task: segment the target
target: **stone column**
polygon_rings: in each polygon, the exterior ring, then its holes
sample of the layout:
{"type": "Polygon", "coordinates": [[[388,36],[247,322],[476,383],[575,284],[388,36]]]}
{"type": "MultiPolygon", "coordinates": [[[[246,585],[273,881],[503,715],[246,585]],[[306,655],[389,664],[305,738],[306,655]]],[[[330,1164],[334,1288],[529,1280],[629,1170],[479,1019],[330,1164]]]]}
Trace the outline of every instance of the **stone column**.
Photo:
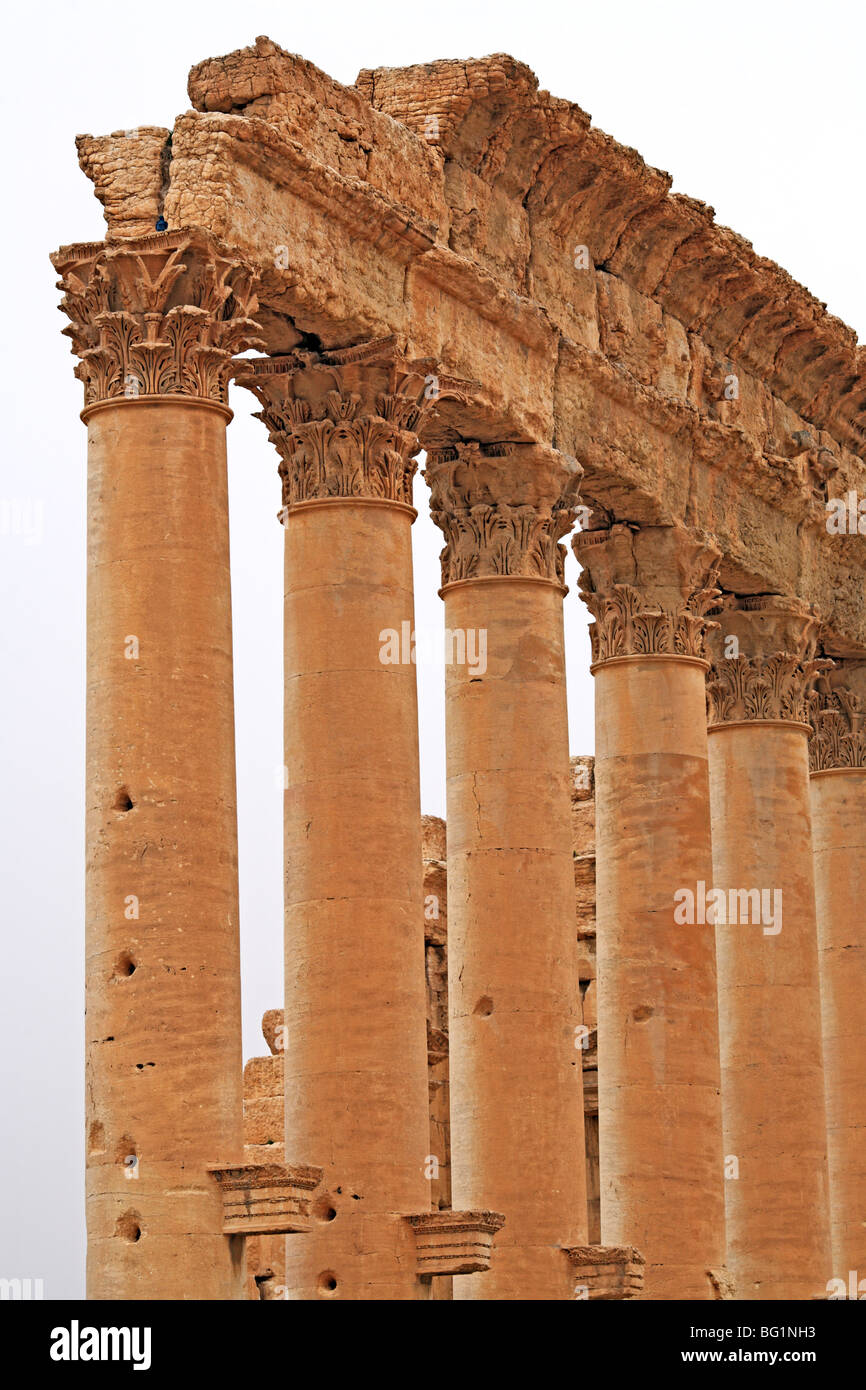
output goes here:
{"type": "Polygon", "coordinates": [[[558,540],[572,526],[578,470],[548,448],[512,444],[499,446],[461,445],[427,453],[433,517],[445,533],[442,567],[446,638],[447,839],[452,1193],[454,1208],[492,1205],[507,1217],[490,1272],[455,1281],[455,1299],[544,1300],[573,1298],[575,1278],[564,1249],[586,1240],[579,985],[577,975],[562,614],[564,550],[558,540]]]}
{"type": "Polygon", "coordinates": [[[856,1273],[857,1298],[866,1295],[866,728],[866,661],[841,659],[810,702],[813,736],[810,745],[811,795],[822,1007],[833,1278],[844,1281],[846,1296],[851,1296],[851,1271],[856,1273]]]}
{"type": "Polygon", "coordinates": [[[634,1244],[646,1256],[644,1298],[706,1300],[730,1294],[724,1263],[724,1207],[715,944],[699,906],[712,874],[705,698],[704,615],[714,596],[714,552],[677,526],[636,528],[618,524],[608,530],[580,532],[573,547],[582,566],[581,593],[595,620],[591,628],[596,718],[597,943],[599,1059],[599,1138],[601,1181],[601,1234],[604,1244],[634,1244]]]}
{"type": "Polygon", "coordinates": [[[285,539],[285,612],[286,1144],[292,1156],[315,1155],[326,1171],[313,1232],[289,1243],[286,1280],[290,1299],[404,1300],[429,1297],[430,1286],[416,1275],[413,1230],[401,1217],[430,1209],[430,1188],[425,1172],[429,1149],[421,834],[416,677],[411,653],[414,607],[411,548],[412,486],[425,368],[406,363],[390,340],[316,356],[309,354],[245,363],[241,382],[253,390],[282,463],[285,539]]]}
{"type": "Polygon", "coordinates": [[[713,670],[709,686],[709,737],[714,866],[714,914],[718,954],[728,1254],[739,1298],[801,1300],[825,1296],[830,1269],[825,1120],[815,896],[809,789],[807,695],[819,665],[814,662],[817,622],[804,604],[792,599],[760,596],[726,600],[716,615],[719,625],[711,639],[713,670]]]}
{"type": "Polygon", "coordinates": [[[225,432],[231,354],[257,341],[251,278],[242,265],[201,233],[180,231],[123,242],[65,247],[54,255],[84,387],[88,445],[88,546],[86,955],[88,1296],[93,1299],[226,1299],[243,1297],[243,1242],[223,1235],[222,1196],[206,1166],[243,1160],[234,726],[225,432]]]}

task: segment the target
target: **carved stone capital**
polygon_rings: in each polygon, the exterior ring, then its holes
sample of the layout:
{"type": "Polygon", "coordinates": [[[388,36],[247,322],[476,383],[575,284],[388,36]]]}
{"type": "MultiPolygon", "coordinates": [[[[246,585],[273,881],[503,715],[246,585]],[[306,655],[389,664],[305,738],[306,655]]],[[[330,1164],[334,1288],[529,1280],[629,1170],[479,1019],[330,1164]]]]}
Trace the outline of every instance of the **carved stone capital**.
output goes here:
{"type": "Polygon", "coordinates": [[[720,594],[716,584],[719,550],[677,526],[639,527],[618,523],[605,530],[578,532],[573,541],[574,552],[581,565],[580,593],[595,621],[590,626],[593,665],[624,656],[677,656],[703,659],[705,635],[713,625],[705,616],[720,594]]]}
{"type": "Polygon", "coordinates": [[[420,443],[416,431],[424,415],[441,393],[441,382],[430,359],[409,359],[406,345],[394,337],[372,341],[355,347],[321,353],[298,351],[286,356],[238,362],[237,383],[251,390],[263,408],[256,415],[264,422],[281,459],[279,468],[285,509],[310,500],[367,498],[412,505],[412,485],[420,443]]]}
{"type": "Polygon", "coordinates": [[[496,444],[460,443],[429,451],[424,475],[431,488],[431,514],[447,541],[440,555],[443,586],[462,580],[504,576],[537,578],[563,585],[565,549],[560,540],[574,525],[581,472],[579,465],[548,447],[531,444],[496,444]]]}
{"type": "Polygon", "coordinates": [[[866,660],[844,659],[834,663],[833,669],[819,679],[808,701],[809,720],[813,731],[809,741],[810,771],[817,772],[833,770],[866,768],[866,660]]]}
{"type": "Polygon", "coordinates": [[[64,330],[80,360],[74,370],[85,386],[85,409],[103,401],[160,396],[176,396],[226,404],[234,353],[262,345],[253,315],[258,307],[255,292],[256,275],[245,263],[205,233],[191,228],[112,242],[65,246],[50,256],[65,292],[60,306],[71,322],[64,330]]]}
{"type": "Polygon", "coordinates": [[[778,596],[728,596],[712,611],[717,623],[709,643],[713,665],[707,687],[709,727],[745,721],[784,721],[801,724],[807,723],[809,698],[817,675],[833,663],[814,659],[820,622],[809,606],[797,599],[778,596]]]}

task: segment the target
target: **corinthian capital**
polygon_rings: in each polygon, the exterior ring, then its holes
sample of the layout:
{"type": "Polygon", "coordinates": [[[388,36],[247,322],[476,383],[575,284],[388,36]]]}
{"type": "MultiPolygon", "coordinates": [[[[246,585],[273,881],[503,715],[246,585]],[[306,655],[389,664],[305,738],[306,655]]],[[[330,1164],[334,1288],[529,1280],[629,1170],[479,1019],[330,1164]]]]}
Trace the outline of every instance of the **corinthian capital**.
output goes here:
{"type": "Polygon", "coordinates": [[[574,526],[578,487],[582,471],[577,463],[547,447],[531,444],[496,444],[462,443],[429,451],[425,477],[431,488],[431,514],[447,541],[440,555],[443,586],[461,580],[499,576],[528,577],[563,584],[565,548],[559,541],[574,526]]]}
{"type": "Polygon", "coordinates": [[[225,403],[235,353],[260,344],[258,325],[250,317],[256,311],[255,274],[240,260],[200,230],[178,230],[114,242],[76,245],[62,248],[51,256],[65,294],[60,306],[71,320],[65,331],[80,359],[74,372],[85,384],[85,409],[101,401],[159,396],[178,396],[225,403]]]}
{"type": "Polygon", "coordinates": [[[813,732],[809,742],[810,770],[815,772],[866,767],[866,660],[844,659],[834,662],[833,669],[820,679],[808,702],[809,719],[813,732]]]}
{"type": "Polygon", "coordinates": [[[719,555],[716,548],[692,536],[683,528],[675,525],[639,527],[618,523],[606,530],[578,532],[572,545],[581,568],[580,593],[595,621],[590,626],[593,665],[622,656],[678,656],[703,659],[706,632],[715,625],[707,620],[706,613],[720,594],[715,585],[719,555]]]}
{"type": "Polygon", "coordinates": [[[361,498],[391,501],[411,506],[413,480],[420,443],[416,431],[425,413],[442,393],[441,382],[429,360],[408,360],[405,345],[393,337],[341,350],[318,353],[298,351],[286,356],[238,362],[237,382],[251,390],[262,406],[257,415],[265,424],[279,454],[284,508],[317,499],[361,498]]]}
{"type": "Polygon", "coordinates": [[[816,677],[833,663],[815,659],[820,619],[799,599],[765,595],[739,597],[728,594],[714,612],[717,622],[711,641],[712,668],[708,688],[709,726],[746,721],[784,721],[801,724],[807,721],[809,699],[816,677]]]}

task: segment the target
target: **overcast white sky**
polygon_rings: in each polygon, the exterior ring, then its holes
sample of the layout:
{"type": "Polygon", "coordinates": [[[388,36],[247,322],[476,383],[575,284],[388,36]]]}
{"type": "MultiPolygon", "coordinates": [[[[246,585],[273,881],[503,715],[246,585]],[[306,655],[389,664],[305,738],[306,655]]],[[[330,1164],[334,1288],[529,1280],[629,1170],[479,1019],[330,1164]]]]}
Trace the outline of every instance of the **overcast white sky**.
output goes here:
{"type": "MultiPolygon", "coordinates": [[[[4,443],[0,484],[0,603],[3,661],[0,779],[3,926],[0,1073],[0,1276],[43,1278],[47,1298],[83,1297],[83,890],[85,431],[77,416],[82,402],[47,253],[61,243],[103,237],[102,211],[77,163],[73,136],[149,124],[169,126],[187,106],[186,79],[194,62],[244,46],[263,33],[349,84],[363,68],[506,51],[533,67],[543,88],[579,103],[603,129],[673,175],[675,188],[714,205],[717,216],[786,268],[862,335],[866,320],[864,279],[863,58],[866,25],[862,3],[718,0],[712,4],[606,0],[604,4],[375,0],[298,5],[252,0],[142,6],[57,1],[9,8],[4,27],[6,60],[2,88],[6,201],[3,223],[6,309],[1,380],[4,443]]],[[[229,445],[233,569],[245,1057],[265,1050],[258,1027],[263,1009],[279,1004],[282,990],[281,825],[281,540],[276,458],[244,392],[236,392],[229,445]]],[[[571,752],[592,751],[592,693],[585,618],[569,556],[567,612],[571,752]]],[[[442,671],[420,667],[423,808],[444,815],[442,671]]],[[[426,488],[419,482],[415,531],[417,621],[424,631],[442,623],[437,589],[439,534],[427,516],[426,488]]]]}

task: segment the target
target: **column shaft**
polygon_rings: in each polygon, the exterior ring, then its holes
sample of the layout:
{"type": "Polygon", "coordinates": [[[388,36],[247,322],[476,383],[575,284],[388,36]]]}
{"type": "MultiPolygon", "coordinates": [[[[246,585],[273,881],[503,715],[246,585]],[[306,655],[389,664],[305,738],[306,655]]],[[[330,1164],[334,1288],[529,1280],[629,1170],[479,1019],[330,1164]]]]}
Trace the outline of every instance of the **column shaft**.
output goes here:
{"type": "Polygon", "coordinates": [[[714,882],[719,911],[716,927],[719,985],[728,1247],[728,1257],[740,1298],[802,1300],[825,1296],[830,1269],[825,1117],[816,917],[805,699],[813,671],[814,621],[795,601],[750,600],[721,605],[714,653],[709,740],[714,882]],[[722,655],[723,644],[738,655],[722,655]]]}
{"type": "Polygon", "coordinates": [[[864,903],[866,899],[866,767],[820,772],[811,778],[811,796],[821,977],[833,1277],[848,1284],[850,1271],[857,1271],[858,1281],[866,1279],[866,1085],[863,1078],[866,1053],[866,932],[864,928],[864,903]]]}
{"type": "Polygon", "coordinates": [[[285,730],[288,783],[285,820],[286,910],[287,1152],[315,1155],[325,1169],[326,1196],[317,1207],[314,1233],[289,1243],[287,1281],[292,1298],[413,1299],[426,1293],[415,1275],[412,1234],[398,1216],[424,1210],[431,1199],[424,1168],[429,1149],[416,668],[408,661],[383,665],[381,632],[414,627],[410,510],[363,500],[311,502],[289,510],[286,535],[285,730]]]}
{"type": "Polygon", "coordinates": [[[866,1033],[866,930],[862,905],[866,899],[866,735],[863,702],[866,692],[866,661],[841,658],[809,702],[813,736],[810,744],[811,796],[823,1029],[832,1260],[836,1296],[863,1296],[866,1291],[866,1033]]]}
{"type": "Polygon", "coordinates": [[[432,514],[447,539],[441,557],[446,623],[446,682],[448,941],[452,1191],[454,1208],[494,1207],[506,1216],[491,1269],[454,1281],[454,1299],[562,1300],[574,1297],[577,1280],[566,1250],[587,1241],[581,1056],[581,1012],[577,963],[562,608],[564,549],[558,539],[572,527],[579,468],[541,446],[462,444],[427,452],[432,514]]]}
{"type": "Polygon", "coordinates": [[[712,926],[675,919],[675,894],[681,890],[699,894],[712,877],[705,699],[706,662],[649,654],[609,660],[596,668],[597,939],[599,1034],[599,1142],[601,1181],[601,1231],[604,1244],[634,1244],[646,1257],[644,1298],[704,1300],[718,1296],[725,1253],[715,954],[712,926]]]}
{"type": "Polygon", "coordinates": [[[643,1298],[699,1300],[730,1296],[730,1283],[724,1264],[724,1210],[715,944],[701,910],[712,867],[707,750],[704,644],[707,608],[715,597],[716,550],[679,526],[635,526],[615,523],[606,529],[578,533],[573,548],[583,568],[580,591],[595,620],[590,629],[596,690],[596,816],[599,1146],[602,1242],[609,1244],[633,1243],[645,1257],[643,1298]]]}
{"type": "Polygon", "coordinates": [[[570,1272],[561,1247],[586,1241],[580,1019],[576,945],[561,590],[547,581],[504,577],[453,584],[445,590],[446,629],[464,634],[486,631],[488,670],[482,675],[468,663],[447,666],[446,698],[450,1028],[453,1203],[456,1209],[489,1205],[507,1215],[490,1271],[454,1281],[455,1299],[562,1299],[570,1296],[570,1272]]]}
{"type": "Polygon", "coordinates": [[[413,1229],[404,1218],[430,1210],[425,978],[417,698],[412,646],[414,619],[410,506],[424,374],[405,361],[398,343],[381,341],[348,349],[247,362],[240,380],[258,397],[271,438],[280,453],[286,533],[285,654],[285,749],[288,783],[285,806],[286,937],[286,1152],[314,1155],[326,1174],[312,1233],[287,1246],[287,1282],[289,1299],[412,1300],[430,1297],[430,1282],[417,1276],[413,1229]]]}
{"type": "Polygon", "coordinates": [[[827,1190],[821,1034],[806,730],[755,724],[716,728],[710,738],[715,887],[725,892],[756,889],[782,891],[781,932],[757,924],[737,922],[718,926],[725,1153],[735,1158],[737,1175],[726,1184],[729,1258],[741,1297],[752,1299],[807,1299],[820,1293],[827,1277],[827,1190]]]}
{"type": "Polygon", "coordinates": [[[242,1251],[222,1235],[222,1199],[206,1165],[243,1159],[236,823],[229,554],[225,450],[225,411],[193,401],[159,399],[98,406],[89,417],[86,962],[87,1038],[88,1297],[97,1298],[223,1299],[241,1296],[242,1251]]]}

